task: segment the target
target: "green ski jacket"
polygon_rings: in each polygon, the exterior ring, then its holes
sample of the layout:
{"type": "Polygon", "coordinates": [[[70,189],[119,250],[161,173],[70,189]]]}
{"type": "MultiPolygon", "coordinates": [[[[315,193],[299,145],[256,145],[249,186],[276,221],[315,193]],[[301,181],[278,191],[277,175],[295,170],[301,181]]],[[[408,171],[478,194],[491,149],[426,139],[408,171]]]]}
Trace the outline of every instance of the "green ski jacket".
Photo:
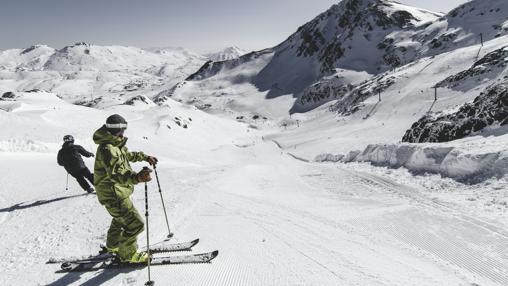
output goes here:
{"type": "Polygon", "coordinates": [[[139,183],[136,178],[137,173],[133,171],[129,162],[145,161],[147,157],[143,152],[129,152],[126,146],[127,137],[121,137],[115,136],[109,133],[104,125],[94,133],[93,138],[94,142],[99,145],[96,152],[94,168],[94,184],[99,202],[104,205],[115,203],[129,197],[133,193],[135,184],[139,183]]]}

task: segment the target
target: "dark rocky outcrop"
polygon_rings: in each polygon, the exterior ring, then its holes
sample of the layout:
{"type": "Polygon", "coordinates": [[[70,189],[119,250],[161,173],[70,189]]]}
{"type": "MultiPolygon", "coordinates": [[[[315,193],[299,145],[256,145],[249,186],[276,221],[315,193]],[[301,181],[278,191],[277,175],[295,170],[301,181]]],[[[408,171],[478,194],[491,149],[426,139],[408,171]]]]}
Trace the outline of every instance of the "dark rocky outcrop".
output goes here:
{"type": "Polygon", "coordinates": [[[402,139],[403,142],[421,143],[424,142],[445,142],[463,138],[476,132],[480,131],[486,127],[493,126],[498,124],[502,126],[508,124],[508,79],[501,83],[495,84],[486,89],[486,91],[482,93],[471,103],[467,103],[460,107],[458,111],[448,114],[430,114],[423,117],[412,125],[406,132],[402,139]]]}
{"type": "Polygon", "coordinates": [[[0,98],[3,99],[14,99],[16,96],[17,95],[13,92],[10,91],[8,92],[3,93],[1,97],[0,98]]]}

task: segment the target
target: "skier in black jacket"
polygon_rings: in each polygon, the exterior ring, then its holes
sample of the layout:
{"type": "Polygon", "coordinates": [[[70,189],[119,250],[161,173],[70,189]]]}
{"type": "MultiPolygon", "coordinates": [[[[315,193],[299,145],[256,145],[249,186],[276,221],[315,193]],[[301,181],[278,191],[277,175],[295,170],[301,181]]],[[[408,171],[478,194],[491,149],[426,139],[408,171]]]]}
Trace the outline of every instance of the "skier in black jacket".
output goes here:
{"type": "Polygon", "coordinates": [[[85,150],[82,146],[78,145],[74,145],[74,139],[72,135],[67,135],[63,137],[64,142],[61,149],[58,151],[57,161],[60,166],[64,166],[65,170],[76,179],[81,187],[86,191],[91,194],[94,190],[85,179],[86,179],[93,184],[93,175],[82,160],[81,155],[88,157],[94,157],[94,154],[85,150]]]}

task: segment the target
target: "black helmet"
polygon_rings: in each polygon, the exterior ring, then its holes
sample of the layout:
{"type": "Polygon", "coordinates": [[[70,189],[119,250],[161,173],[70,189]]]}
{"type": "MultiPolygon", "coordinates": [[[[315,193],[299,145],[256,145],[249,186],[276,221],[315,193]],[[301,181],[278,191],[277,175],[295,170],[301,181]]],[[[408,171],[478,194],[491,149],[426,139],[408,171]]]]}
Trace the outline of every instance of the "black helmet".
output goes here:
{"type": "Polygon", "coordinates": [[[121,116],[117,114],[113,114],[106,119],[106,123],[105,125],[109,133],[114,134],[118,134],[121,130],[125,130],[127,127],[127,121],[121,116]]]}
{"type": "Polygon", "coordinates": [[[63,137],[63,141],[66,142],[74,142],[74,137],[71,135],[66,135],[63,137]]]}

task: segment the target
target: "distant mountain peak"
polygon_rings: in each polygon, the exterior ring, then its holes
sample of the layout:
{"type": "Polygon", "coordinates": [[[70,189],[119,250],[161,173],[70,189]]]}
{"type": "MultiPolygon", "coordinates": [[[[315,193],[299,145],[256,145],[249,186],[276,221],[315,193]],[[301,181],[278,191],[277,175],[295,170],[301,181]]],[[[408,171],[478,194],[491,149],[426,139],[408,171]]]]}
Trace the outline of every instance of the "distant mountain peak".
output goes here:
{"type": "Polygon", "coordinates": [[[241,49],[236,46],[230,46],[216,52],[210,52],[205,54],[205,57],[215,62],[230,60],[238,58],[246,53],[245,51],[241,49]]]}

